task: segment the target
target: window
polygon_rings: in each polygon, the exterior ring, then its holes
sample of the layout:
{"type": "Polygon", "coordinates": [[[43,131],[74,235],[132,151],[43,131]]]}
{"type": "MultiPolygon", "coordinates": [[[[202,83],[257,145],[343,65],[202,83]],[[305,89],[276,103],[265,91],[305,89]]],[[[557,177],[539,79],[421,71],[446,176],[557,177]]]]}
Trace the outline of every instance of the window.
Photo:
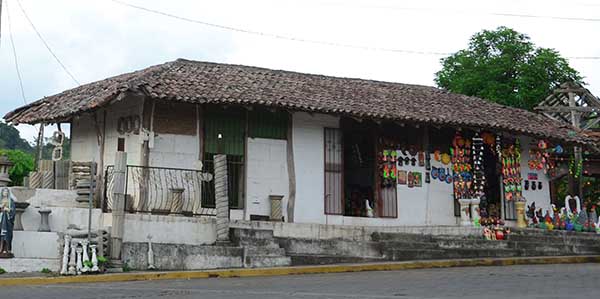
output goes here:
{"type": "Polygon", "coordinates": [[[325,192],[324,196],[325,204],[325,214],[332,214],[339,215],[343,214],[343,156],[342,135],[341,130],[333,128],[325,128],[324,133],[324,143],[325,157],[324,161],[325,171],[325,192]]]}
{"type": "Polygon", "coordinates": [[[289,116],[287,112],[271,112],[264,109],[260,109],[249,112],[248,117],[248,127],[249,131],[248,133],[250,138],[286,139],[287,137],[288,122],[289,116]]]}

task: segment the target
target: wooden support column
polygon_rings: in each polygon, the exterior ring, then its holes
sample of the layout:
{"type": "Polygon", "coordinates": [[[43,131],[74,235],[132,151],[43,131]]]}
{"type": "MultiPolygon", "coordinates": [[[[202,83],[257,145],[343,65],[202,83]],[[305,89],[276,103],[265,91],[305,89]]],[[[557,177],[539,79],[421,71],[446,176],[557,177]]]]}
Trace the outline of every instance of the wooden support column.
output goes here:
{"type": "Polygon", "coordinates": [[[39,129],[37,141],[37,154],[35,164],[36,162],[36,169],[39,171],[40,160],[41,161],[43,157],[42,155],[43,151],[43,147],[44,131],[45,123],[42,122],[39,129]]]}
{"type": "Polygon", "coordinates": [[[150,212],[151,208],[148,204],[149,199],[148,196],[149,171],[148,171],[150,155],[149,138],[153,138],[155,136],[150,136],[152,133],[152,122],[153,118],[155,101],[149,97],[144,99],[142,114],[142,126],[140,134],[144,137],[140,151],[140,166],[142,166],[141,176],[139,184],[140,196],[137,208],[137,212],[150,212]]]}
{"type": "Polygon", "coordinates": [[[113,178],[114,182],[113,191],[114,195],[113,197],[112,216],[111,239],[111,262],[117,265],[121,263],[121,253],[124,230],[124,222],[125,214],[124,210],[126,189],[125,191],[127,164],[127,152],[117,152],[115,156],[114,171],[113,178]]]}
{"type": "Polygon", "coordinates": [[[94,121],[94,125],[96,132],[97,141],[98,149],[98,160],[96,169],[96,173],[91,174],[92,178],[96,175],[96,190],[98,191],[94,195],[95,206],[99,207],[102,199],[101,197],[103,193],[104,179],[104,156],[105,150],[106,128],[106,118],[107,114],[105,109],[104,111],[99,112],[101,115],[102,123],[99,122],[97,113],[94,113],[93,117],[94,121]]]}
{"type": "Polygon", "coordinates": [[[295,203],[296,189],[295,164],[294,158],[293,143],[293,114],[289,113],[287,133],[287,164],[289,184],[289,189],[287,207],[287,222],[294,222],[295,203]]]}

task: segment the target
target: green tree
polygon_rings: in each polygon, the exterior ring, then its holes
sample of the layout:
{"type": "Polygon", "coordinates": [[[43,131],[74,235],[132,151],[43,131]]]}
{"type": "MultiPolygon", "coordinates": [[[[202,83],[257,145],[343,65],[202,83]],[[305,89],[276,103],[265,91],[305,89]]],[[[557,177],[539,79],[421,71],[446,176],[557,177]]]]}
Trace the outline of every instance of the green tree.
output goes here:
{"type": "Polygon", "coordinates": [[[0,156],[7,156],[9,160],[14,164],[9,173],[13,185],[19,186],[23,184],[23,178],[29,174],[29,172],[34,171],[34,159],[33,155],[24,152],[19,150],[5,150],[0,149],[0,156]]]}
{"type": "Polygon", "coordinates": [[[436,73],[435,81],[438,86],[453,92],[484,98],[501,104],[531,110],[560,84],[569,81],[582,83],[582,78],[578,71],[570,67],[566,59],[553,49],[539,48],[533,44],[528,36],[506,27],[500,27],[495,30],[484,30],[472,36],[468,48],[459,51],[448,57],[441,59],[442,69],[436,73]]]}

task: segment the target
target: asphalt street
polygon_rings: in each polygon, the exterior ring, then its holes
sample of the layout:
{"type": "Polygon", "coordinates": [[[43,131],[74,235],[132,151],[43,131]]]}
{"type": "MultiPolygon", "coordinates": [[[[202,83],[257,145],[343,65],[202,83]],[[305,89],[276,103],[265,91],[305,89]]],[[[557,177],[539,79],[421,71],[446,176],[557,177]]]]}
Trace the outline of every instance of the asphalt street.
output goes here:
{"type": "Polygon", "coordinates": [[[462,298],[594,298],[599,293],[600,271],[600,264],[571,264],[567,265],[529,265],[523,266],[431,269],[381,272],[370,272],[247,278],[223,278],[188,280],[154,281],[34,286],[0,287],[0,299],[27,298],[62,299],[87,298],[92,299],[105,298],[253,298],[269,299],[274,298],[462,298]]]}

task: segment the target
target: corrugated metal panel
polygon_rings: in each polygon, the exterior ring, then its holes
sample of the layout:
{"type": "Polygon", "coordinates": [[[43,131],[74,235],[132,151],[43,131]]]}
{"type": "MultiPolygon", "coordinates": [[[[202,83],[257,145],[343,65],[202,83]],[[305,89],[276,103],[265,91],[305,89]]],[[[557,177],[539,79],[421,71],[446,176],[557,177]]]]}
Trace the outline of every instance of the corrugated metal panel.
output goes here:
{"type": "Polygon", "coordinates": [[[249,113],[248,119],[249,137],[254,138],[287,139],[287,127],[289,114],[285,112],[272,112],[262,109],[260,110],[256,110],[249,113]]]}
{"type": "Polygon", "coordinates": [[[325,128],[324,132],[325,156],[324,162],[325,172],[325,192],[324,196],[325,212],[327,214],[343,214],[343,157],[342,134],[341,130],[333,128],[325,128]]]}
{"type": "Polygon", "coordinates": [[[215,108],[206,110],[204,127],[205,133],[205,153],[220,153],[228,155],[240,156],[244,156],[244,142],[246,118],[246,114],[244,110],[230,109],[224,110],[222,109],[215,108]],[[219,139],[219,134],[223,137],[219,139]]]}

